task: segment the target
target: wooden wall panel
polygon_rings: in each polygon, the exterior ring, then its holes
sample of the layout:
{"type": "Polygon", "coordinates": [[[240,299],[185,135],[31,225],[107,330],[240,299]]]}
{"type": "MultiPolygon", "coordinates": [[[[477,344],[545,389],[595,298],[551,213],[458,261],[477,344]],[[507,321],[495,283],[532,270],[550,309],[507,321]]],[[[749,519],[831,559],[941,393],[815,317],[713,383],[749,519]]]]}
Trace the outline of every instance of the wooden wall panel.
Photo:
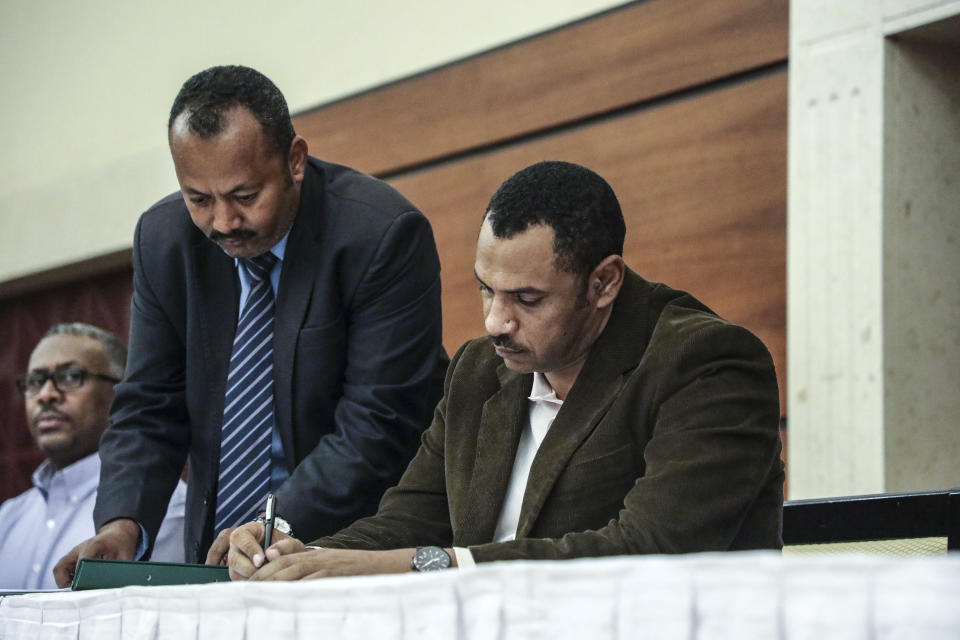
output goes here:
{"type": "Polygon", "coordinates": [[[663,0],[633,3],[564,28],[505,47],[299,115],[295,120],[296,130],[307,138],[313,154],[378,175],[617,109],[787,59],[788,0],[663,0]]]}
{"type": "Polygon", "coordinates": [[[606,177],[617,193],[627,221],[626,262],[646,278],[688,290],[725,317],[754,331],[771,350],[780,376],[781,396],[785,387],[785,294],[786,73],[779,72],[739,83],[726,88],[617,117],[394,178],[390,181],[422,208],[432,222],[441,255],[445,345],[450,353],[466,340],[483,333],[477,287],[472,273],[476,236],[487,201],[499,184],[514,172],[538,160],[558,159],[582,163],[606,177]]]}

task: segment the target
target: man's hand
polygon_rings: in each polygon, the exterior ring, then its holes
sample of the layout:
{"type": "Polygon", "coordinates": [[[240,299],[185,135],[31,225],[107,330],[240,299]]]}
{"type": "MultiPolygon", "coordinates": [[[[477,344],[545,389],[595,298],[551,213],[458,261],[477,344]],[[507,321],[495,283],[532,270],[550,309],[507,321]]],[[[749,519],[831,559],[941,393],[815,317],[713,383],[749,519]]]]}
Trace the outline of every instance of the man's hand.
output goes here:
{"type": "Polygon", "coordinates": [[[76,546],[58,562],[53,571],[56,583],[61,588],[69,587],[72,582],[79,559],[83,557],[124,560],[132,560],[135,554],[140,532],[139,525],[133,519],[119,518],[104,524],[96,535],[76,546]]]}
{"type": "Polygon", "coordinates": [[[229,546],[227,561],[231,580],[239,580],[248,579],[259,568],[263,566],[265,559],[274,560],[286,554],[298,553],[307,549],[303,543],[274,529],[273,543],[265,553],[261,546],[265,535],[265,526],[258,522],[251,522],[221,533],[212,546],[207,558],[207,564],[216,564],[210,561],[219,551],[225,532],[229,546]]]}
{"type": "Polygon", "coordinates": [[[222,530],[212,544],[205,559],[205,564],[210,565],[227,565],[229,548],[230,548],[230,537],[232,533],[237,527],[232,527],[222,530]]]}
{"type": "Polygon", "coordinates": [[[315,579],[327,577],[410,572],[411,568],[410,563],[415,550],[411,548],[385,551],[375,551],[340,549],[313,549],[289,553],[285,548],[281,550],[279,542],[267,551],[267,557],[270,561],[250,576],[249,580],[288,580],[315,579]]]}

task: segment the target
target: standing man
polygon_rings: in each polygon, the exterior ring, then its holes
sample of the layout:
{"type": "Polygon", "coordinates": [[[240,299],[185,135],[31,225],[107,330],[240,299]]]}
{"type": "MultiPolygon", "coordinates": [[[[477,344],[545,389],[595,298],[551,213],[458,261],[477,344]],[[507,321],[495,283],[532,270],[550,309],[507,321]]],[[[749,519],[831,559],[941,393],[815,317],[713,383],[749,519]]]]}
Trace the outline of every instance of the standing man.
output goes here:
{"type": "Polygon", "coordinates": [[[430,225],[416,207],[388,185],[356,171],[309,157],[306,140],[295,134],[283,95],[269,79],[249,67],[227,66],[208,69],[187,80],[173,103],[168,124],[169,143],[180,189],[143,213],[134,236],[130,362],[111,412],[112,425],[102,445],[103,470],[95,517],[98,534],[64,559],[57,581],[65,584],[79,554],[126,558],[149,553],[160,521],[151,505],[166,499],[189,452],[190,467],[185,540],[187,559],[200,562],[217,532],[255,518],[268,491],[277,493],[280,513],[296,533],[308,537],[330,533],[375,509],[383,491],[395,482],[412,455],[440,393],[446,358],[441,346],[440,267],[430,225]]]}
{"type": "Polygon", "coordinates": [[[751,332],[725,321],[687,293],[644,280],[623,263],[624,221],[614,192],[600,176],[582,166],[561,162],[542,162],[521,171],[502,184],[487,206],[478,237],[475,266],[488,336],[467,342],[456,354],[446,376],[444,395],[418,452],[397,486],[386,493],[377,514],[312,544],[323,548],[307,550],[300,541],[282,536],[264,555],[262,524],[249,524],[232,531],[229,562],[232,578],[287,579],[433,569],[510,559],[557,559],[611,555],[781,548],[783,467],[779,431],[779,397],[772,358],[751,332]]]}
{"type": "MultiPolygon", "coordinates": [[[[52,326],[32,352],[27,373],[17,379],[17,386],[24,398],[29,432],[47,458],[33,474],[34,487],[0,506],[0,588],[21,589],[55,589],[53,567],[60,558],[78,543],[94,534],[93,511],[101,465],[97,452],[99,440],[108,424],[108,411],[113,395],[113,386],[123,375],[127,352],[123,343],[113,334],[88,324],[72,323],[52,326]]],[[[171,499],[154,548],[154,559],[183,562],[184,505],[187,487],[180,481],[171,499]]]]}

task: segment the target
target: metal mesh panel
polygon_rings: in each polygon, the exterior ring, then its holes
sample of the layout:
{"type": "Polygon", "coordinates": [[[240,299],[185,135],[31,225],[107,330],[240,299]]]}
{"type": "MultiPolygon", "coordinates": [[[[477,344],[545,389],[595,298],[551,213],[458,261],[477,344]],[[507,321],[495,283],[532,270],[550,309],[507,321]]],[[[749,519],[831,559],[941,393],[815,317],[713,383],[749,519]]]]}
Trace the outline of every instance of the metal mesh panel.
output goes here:
{"type": "Polygon", "coordinates": [[[902,539],[812,544],[789,545],[783,548],[784,554],[824,553],[844,553],[857,552],[890,555],[947,554],[947,537],[928,537],[926,538],[908,538],[902,539]]]}

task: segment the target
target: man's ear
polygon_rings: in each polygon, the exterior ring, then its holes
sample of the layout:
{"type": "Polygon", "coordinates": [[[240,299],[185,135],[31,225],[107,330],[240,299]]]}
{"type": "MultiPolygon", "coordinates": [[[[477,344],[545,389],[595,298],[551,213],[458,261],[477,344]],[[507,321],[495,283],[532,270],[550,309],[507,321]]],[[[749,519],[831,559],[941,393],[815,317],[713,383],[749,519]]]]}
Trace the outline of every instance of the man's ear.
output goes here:
{"type": "Polygon", "coordinates": [[[605,308],[613,303],[619,293],[623,283],[625,272],[625,264],[621,256],[613,254],[603,259],[592,272],[589,278],[590,293],[598,309],[605,308]]]}
{"type": "Polygon", "coordinates": [[[305,168],[308,156],[308,149],[306,140],[301,136],[298,135],[292,140],[288,156],[288,166],[291,173],[292,180],[298,184],[302,182],[304,178],[305,168]]]}

